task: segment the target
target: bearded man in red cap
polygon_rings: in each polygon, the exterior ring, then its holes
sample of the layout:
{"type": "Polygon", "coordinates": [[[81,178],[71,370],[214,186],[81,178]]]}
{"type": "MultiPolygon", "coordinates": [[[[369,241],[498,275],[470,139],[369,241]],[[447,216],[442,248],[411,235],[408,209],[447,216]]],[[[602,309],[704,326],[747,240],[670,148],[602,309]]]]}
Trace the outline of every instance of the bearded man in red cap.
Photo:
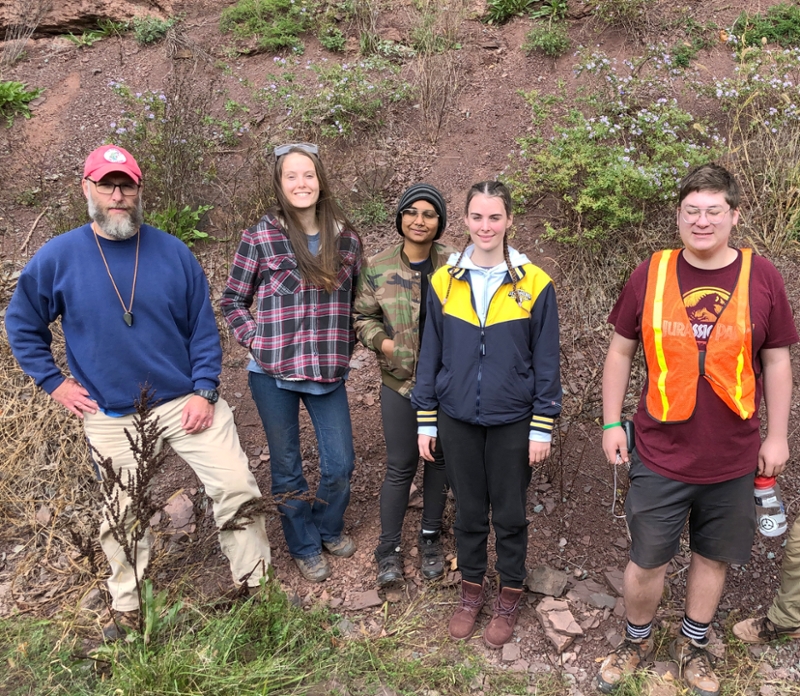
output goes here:
{"type": "MultiPolygon", "coordinates": [[[[178,238],[143,223],[141,170],[132,155],[122,148],[108,144],[93,151],[86,159],[82,184],[91,222],[50,240],[34,256],[22,272],[5,317],[10,347],[23,370],[57,401],[82,421],[91,447],[124,475],[136,467],[125,430],[133,431],[134,405],[144,384],[155,390],[158,402],[153,411],[164,440],[193,468],[214,504],[215,521],[220,528],[233,519],[239,529],[219,531],[220,548],[229,559],[235,583],[256,587],[270,562],[270,550],[262,515],[240,520],[237,515],[242,505],[261,496],[238,438],[231,410],[217,394],[222,353],[206,277],[191,251],[178,238]],[[70,375],[64,375],[53,359],[49,325],[61,317],[70,375]]],[[[106,640],[115,640],[138,622],[137,575],[141,580],[150,556],[150,535],[139,541],[135,571],[115,537],[105,515],[100,531],[100,543],[112,568],[108,584],[114,612],[103,633],[106,640]]],[[[129,506],[126,492],[117,490],[121,510],[129,506]]],[[[130,528],[136,521],[127,513],[126,522],[130,528]]]]}

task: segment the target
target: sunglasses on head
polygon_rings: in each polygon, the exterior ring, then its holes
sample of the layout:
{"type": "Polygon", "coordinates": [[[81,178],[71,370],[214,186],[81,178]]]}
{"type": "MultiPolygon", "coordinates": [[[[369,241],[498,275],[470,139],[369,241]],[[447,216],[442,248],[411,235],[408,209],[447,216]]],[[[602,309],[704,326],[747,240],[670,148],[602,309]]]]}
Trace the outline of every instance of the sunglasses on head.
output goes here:
{"type": "Polygon", "coordinates": [[[318,155],[319,150],[317,145],[310,143],[290,143],[277,146],[274,150],[274,154],[276,158],[288,154],[293,149],[299,149],[310,154],[318,155]]]}

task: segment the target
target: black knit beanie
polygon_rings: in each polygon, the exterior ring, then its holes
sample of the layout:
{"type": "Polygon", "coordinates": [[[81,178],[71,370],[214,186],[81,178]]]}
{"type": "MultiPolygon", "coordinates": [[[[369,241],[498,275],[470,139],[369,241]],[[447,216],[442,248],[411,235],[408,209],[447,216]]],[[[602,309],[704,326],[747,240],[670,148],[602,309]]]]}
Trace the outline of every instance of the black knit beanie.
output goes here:
{"type": "Polygon", "coordinates": [[[399,201],[396,214],[396,226],[398,233],[402,235],[402,210],[410,207],[415,202],[419,200],[424,200],[433,205],[439,216],[439,225],[434,239],[438,240],[446,227],[447,221],[446,203],[442,195],[436,188],[431,185],[423,183],[419,183],[412,186],[403,193],[399,201]]]}

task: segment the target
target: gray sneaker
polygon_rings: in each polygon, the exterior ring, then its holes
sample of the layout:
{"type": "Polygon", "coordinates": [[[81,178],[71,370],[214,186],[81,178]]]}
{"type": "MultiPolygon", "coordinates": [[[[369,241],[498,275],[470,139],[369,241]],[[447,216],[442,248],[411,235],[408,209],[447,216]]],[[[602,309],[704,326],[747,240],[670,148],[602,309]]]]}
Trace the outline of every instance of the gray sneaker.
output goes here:
{"type": "Polygon", "coordinates": [[[342,533],[338,538],[327,541],[323,541],[322,544],[325,550],[332,555],[339,557],[346,558],[350,557],[356,552],[357,548],[355,543],[349,535],[342,533]]]}
{"type": "Polygon", "coordinates": [[[296,565],[305,579],[312,582],[321,582],[331,576],[331,570],[325,557],[321,554],[315,555],[303,558],[294,558],[296,565]]]}

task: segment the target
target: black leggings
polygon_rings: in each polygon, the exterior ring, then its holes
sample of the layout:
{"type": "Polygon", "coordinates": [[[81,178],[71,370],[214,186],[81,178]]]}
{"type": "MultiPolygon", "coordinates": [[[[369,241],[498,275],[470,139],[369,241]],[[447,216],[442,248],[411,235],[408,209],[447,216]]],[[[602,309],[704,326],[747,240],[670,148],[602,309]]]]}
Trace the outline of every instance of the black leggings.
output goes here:
{"type": "MultiPolygon", "coordinates": [[[[409,400],[387,386],[383,385],[381,389],[381,410],[387,454],[387,468],[381,491],[380,504],[381,532],[377,554],[382,557],[400,545],[403,521],[408,504],[411,485],[417,470],[419,459],[416,413],[409,400]]],[[[441,445],[437,442],[434,462],[424,462],[423,483],[423,505],[422,528],[427,531],[440,531],[447,492],[447,477],[441,445]]]]}
{"type": "Polygon", "coordinates": [[[526,512],[527,490],[533,472],[529,464],[529,418],[511,424],[485,427],[453,419],[440,410],[438,416],[439,436],[447,453],[447,474],[456,499],[456,518],[455,529],[458,563],[463,579],[478,584],[482,583],[488,564],[487,545],[490,519],[495,532],[497,557],[496,568],[500,576],[502,587],[521,588],[526,575],[527,537],[527,519],[526,512]]]}

